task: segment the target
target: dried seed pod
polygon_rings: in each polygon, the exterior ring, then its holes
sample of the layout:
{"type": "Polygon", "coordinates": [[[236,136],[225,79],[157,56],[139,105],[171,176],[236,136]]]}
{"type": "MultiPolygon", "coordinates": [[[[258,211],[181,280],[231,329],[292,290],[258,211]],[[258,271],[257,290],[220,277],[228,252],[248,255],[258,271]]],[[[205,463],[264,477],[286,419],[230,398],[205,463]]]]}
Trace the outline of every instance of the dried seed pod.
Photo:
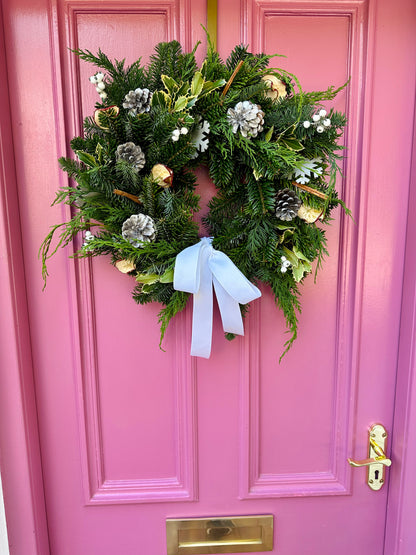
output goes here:
{"type": "Polygon", "coordinates": [[[102,122],[103,118],[113,119],[118,116],[120,110],[118,106],[113,105],[105,108],[95,110],[94,115],[94,120],[98,127],[104,130],[109,130],[109,127],[105,126],[102,122]]]}
{"type": "Polygon", "coordinates": [[[134,270],[136,267],[134,263],[130,260],[125,259],[121,260],[120,260],[115,263],[116,268],[122,273],[128,273],[134,270]]]}
{"type": "Polygon", "coordinates": [[[265,91],[265,96],[274,100],[285,98],[287,94],[286,84],[281,80],[274,75],[270,74],[262,77],[262,80],[269,86],[269,90],[265,91]]]}
{"type": "Polygon", "coordinates": [[[298,211],[297,216],[302,219],[308,223],[313,223],[315,222],[322,217],[323,212],[322,209],[320,209],[314,208],[304,204],[302,204],[298,211]]]}
{"type": "Polygon", "coordinates": [[[172,186],[173,178],[173,171],[165,165],[161,164],[156,164],[151,171],[151,176],[154,181],[159,185],[164,188],[168,188],[172,186]]]}

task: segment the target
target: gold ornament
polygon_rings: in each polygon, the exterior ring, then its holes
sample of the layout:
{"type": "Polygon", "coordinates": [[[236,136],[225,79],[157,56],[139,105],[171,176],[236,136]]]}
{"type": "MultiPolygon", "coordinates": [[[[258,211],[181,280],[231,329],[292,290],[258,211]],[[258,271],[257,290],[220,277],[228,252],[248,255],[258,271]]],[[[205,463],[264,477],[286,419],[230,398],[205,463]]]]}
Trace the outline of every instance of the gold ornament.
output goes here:
{"type": "Polygon", "coordinates": [[[269,86],[269,90],[265,91],[265,96],[274,100],[283,98],[287,96],[286,84],[281,80],[274,75],[270,74],[271,75],[266,75],[261,78],[269,86]]]}
{"type": "Polygon", "coordinates": [[[118,270],[123,273],[128,273],[134,270],[136,267],[134,263],[130,260],[125,259],[117,261],[115,265],[118,270]]]}
{"type": "Polygon", "coordinates": [[[165,165],[161,164],[156,164],[151,171],[151,176],[154,181],[160,186],[164,188],[168,188],[172,186],[173,178],[173,171],[165,165]]]}
{"type": "Polygon", "coordinates": [[[323,212],[321,209],[317,209],[304,204],[302,204],[297,213],[297,216],[302,219],[308,223],[313,223],[315,222],[323,216],[323,212]]]}

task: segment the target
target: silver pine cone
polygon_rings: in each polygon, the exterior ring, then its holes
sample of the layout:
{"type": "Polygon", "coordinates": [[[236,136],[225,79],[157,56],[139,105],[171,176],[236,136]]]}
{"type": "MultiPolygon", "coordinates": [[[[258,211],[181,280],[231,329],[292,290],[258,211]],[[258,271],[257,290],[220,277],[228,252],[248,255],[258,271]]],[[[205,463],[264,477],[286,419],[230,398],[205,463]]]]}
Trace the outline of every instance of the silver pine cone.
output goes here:
{"type": "Polygon", "coordinates": [[[227,112],[227,118],[232,127],[233,134],[239,130],[243,137],[255,137],[263,130],[264,118],[264,113],[261,109],[261,107],[246,100],[247,101],[238,102],[234,109],[229,108],[227,112]]]}
{"type": "Polygon", "coordinates": [[[144,167],[145,163],[145,155],[140,147],[132,142],[128,142],[118,146],[116,151],[116,155],[117,159],[121,159],[125,160],[134,167],[134,169],[138,172],[144,167]]]}
{"type": "Polygon", "coordinates": [[[129,110],[129,114],[135,116],[142,113],[149,112],[150,108],[150,104],[152,96],[152,92],[146,88],[143,89],[139,88],[130,91],[125,97],[122,107],[129,110]]]}
{"type": "Polygon", "coordinates": [[[143,214],[134,214],[124,221],[122,228],[122,234],[123,238],[130,242],[135,247],[143,247],[145,243],[151,242],[155,239],[156,235],[155,223],[150,216],[143,214]]]}
{"type": "Polygon", "coordinates": [[[280,219],[286,221],[290,221],[294,219],[297,215],[299,209],[302,203],[301,201],[292,190],[286,188],[279,191],[276,197],[276,216],[280,219]]]}

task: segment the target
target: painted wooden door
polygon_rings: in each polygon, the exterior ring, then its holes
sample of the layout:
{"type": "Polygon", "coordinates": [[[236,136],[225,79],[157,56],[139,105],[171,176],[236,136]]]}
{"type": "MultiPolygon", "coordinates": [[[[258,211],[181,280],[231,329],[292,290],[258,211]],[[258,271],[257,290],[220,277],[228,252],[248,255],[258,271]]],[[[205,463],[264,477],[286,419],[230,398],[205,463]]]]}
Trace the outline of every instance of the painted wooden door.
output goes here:
{"type": "Polygon", "coordinates": [[[303,288],[300,338],[280,366],[277,361],[285,339],[285,325],[266,287],[245,321],[246,336],[229,343],[223,338],[216,314],[212,356],[209,361],[190,358],[190,311],[178,316],[168,332],[164,352],[158,349],[157,306],[137,307],[130,298],[131,282],[103,259],[77,264],[60,251],[50,264],[50,280],[43,294],[37,250],[50,225],[67,215],[49,207],[57,188],[66,181],[57,168],[56,158],[67,152],[68,140],[81,129],[82,116],[92,112],[96,94],[88,81],[91,70],[72,56],[67,47],[106,51],[111,57],[147,60],[156,42],[178,38],[188,51],[203,34],[199,24],[207,19],[203,0],[96,1],[92,0],[5,0],[3,4],[9,85],[38,420],[51,555],[158,555],[166,553],[165,518],[266,514],[274,515],[274,553],[284,555],[382,554],[388,486],[376,493],[367,488],[364,469],[351,470],[346,457],[366,457],[368,425],[379,421],[391,430],[399,323],[414,87],[410,44],[414,14],[411,0],[277,1],[247,0],[219,0],[217,45],[224,58],[237,42],[249,43],[252,50],[286,55],[279,64],[297,75],[307,90],[342,84],[351,77],[350,84],[335,105],[348,113],[347,158],[339,187],[354,215],[354,221],[338,214],[328,234],[330,256],[315,285],[310,277],[303,288]]]}

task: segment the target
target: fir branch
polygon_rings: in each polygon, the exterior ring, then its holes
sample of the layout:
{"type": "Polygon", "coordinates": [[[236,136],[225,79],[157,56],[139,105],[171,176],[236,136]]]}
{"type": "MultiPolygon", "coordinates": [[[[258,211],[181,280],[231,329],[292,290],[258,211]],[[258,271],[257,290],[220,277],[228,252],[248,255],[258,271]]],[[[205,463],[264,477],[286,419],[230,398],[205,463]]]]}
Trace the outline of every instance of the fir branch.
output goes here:
{"type": "Polygon", "coordinates": [[[334,86],[330,86],[324,91],[316,91],[305,93],[303,91],[294,96],[297,98],[304,104],[314,105],[318,104],[323,101],[332,100],[345,88],[346,88],[350,81],[349,78],[344,84],[337,88],[334,86]]]}
{"type": "Polygon", "coordinates": [[[43,241],[38,252],[38,257],[41,258],[42,268],[42,276],[44,283],[43,289],[45,289],[48,275],[47,264],[47,260],[51,258],[59,249],[67,246],[78,232],[89,228],[88,224],[83,219],[82,213],[77,212],[73,218],[68,222],[57,224],[53,226],[43,241]],[[54,249],[51,252],[51,246],[54,238],[59,229],[60,231],[59,238],[54,249]]]}
{"type": "Polygon", "coordinates": [[[80,176],[82,172],[82,168],[80,163],[74,160],[69,158],[62,157],[58,159],[58,161],[60,166],[62,170],[68,173],[69,178],[73,178],[76,179],[80,176]]]}
{"type": "Polygon", "coordinates": [[[152,90],[158,90],[163,88],[162,75],[167,75],[174,78],[181,77],[177,74],[180,71],[179,58],[182,53],[182,49],[180,43],[177,41],[168,42],[162,42],[155,46],[155,53],[150,58],[150,63],[147,70],[147,79],[152,90]]]}
{"type": "Polygon", "coordinates": [[[187,303],[190,294],[180,291],[175,291],[172,295],[169,301],[163,309],[159,312],[158,317],[158,321],[161,327],[160,330],[160,338],[159,347],[161,347],[165,334],[167,328],[169,323],[173,317],[184,309],[187,303]]]}
{"type": "Polygon", "coordinates": [[[87,50],[77,49],[72,50],[72,52],[79,56],[79,58],[87,62],[95,65],[100,68],[104,69],[115,79],[120,73],[124,74],[124,60],[120,61],[116,60],[114,64],[111,61],[106,54],[105,54],[99,49],[97,55],[94,55],[91,51],[87,50]]]}

